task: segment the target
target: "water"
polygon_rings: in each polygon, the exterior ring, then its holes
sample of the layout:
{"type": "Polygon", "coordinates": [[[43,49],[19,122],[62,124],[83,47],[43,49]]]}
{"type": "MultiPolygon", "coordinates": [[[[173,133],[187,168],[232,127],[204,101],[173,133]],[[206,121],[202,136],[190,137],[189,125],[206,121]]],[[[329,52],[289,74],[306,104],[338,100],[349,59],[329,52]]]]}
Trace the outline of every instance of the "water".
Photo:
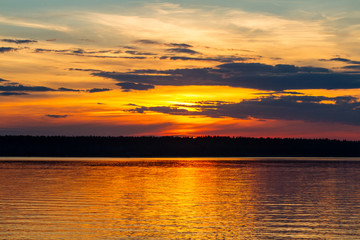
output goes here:
{"type": "Polygon", "coordinates": [[[339,159],[284,159],[247,158],[239,159],[79,159],[45,159],[29,158],[11,159],[1,158],[0,163],[0,239],[360,239],[360,161],[339,159]]]}

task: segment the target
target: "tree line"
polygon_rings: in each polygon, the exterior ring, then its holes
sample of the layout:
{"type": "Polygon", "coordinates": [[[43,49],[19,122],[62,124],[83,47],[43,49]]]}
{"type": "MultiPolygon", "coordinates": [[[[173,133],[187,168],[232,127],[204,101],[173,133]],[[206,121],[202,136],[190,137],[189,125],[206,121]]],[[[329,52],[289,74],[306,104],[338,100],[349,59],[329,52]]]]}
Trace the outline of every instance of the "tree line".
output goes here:
{"type": "Polygon", "coordinates": [[[29,157],[33,156],[72,157],[244,157],[248,156],[255,157],[283,157],[287,156],[298,157],[304,157],[308,156],[315,157],[360,157],[360,141],[353,141],[322,139],[278,138],[223,137],[218,136],[188,137],[172,137],[168,136],[162,137],[103,137],[97,136],[77,137],[55,136],[0,136],[0,156],[25,156],[29,157]]]}

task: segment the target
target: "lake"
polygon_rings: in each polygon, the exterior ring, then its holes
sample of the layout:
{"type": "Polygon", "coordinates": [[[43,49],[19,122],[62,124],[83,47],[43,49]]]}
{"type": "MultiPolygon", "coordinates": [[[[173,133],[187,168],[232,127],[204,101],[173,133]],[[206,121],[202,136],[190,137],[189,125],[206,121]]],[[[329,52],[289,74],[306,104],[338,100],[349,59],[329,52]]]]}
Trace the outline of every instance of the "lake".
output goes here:
{"type": "Polygon", "coordinates": [[[360,159],[338,158],[173,158],[169,159],[111,158],[0,158],[0,239],[360,239],[360,159]]]}

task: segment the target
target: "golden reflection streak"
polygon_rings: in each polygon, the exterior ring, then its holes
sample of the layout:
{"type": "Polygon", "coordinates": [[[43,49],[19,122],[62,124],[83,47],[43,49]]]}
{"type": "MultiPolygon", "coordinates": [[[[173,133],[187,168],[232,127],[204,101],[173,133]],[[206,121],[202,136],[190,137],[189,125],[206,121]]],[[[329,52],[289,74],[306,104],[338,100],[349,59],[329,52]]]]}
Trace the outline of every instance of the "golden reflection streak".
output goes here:
{"type": "MultiPolygon", "coordinates": [[[[159,231],[167,231],[169,236],[187,232],[200,237],[214,234],[214,230],[234,229],[228,233],[231,237],[231,233],[241,226],[243,236],[250,236],[255,223],[254,214],[255,209],[251,200],[255,198],[253,184],[247,185],[249,176],[253,176],[254,172],[248,168],[242,168],[238,174],[238,169],[224,169],[220,172],[216,166],[217,162],[199,162],[195,159],[184,160],[166,163],[162,166],[156,167],[156,161],[153,167],[130,166],[111,169],[104,168],[103,171],[92,171],[78,175],[76,180],[79,184],[69,187],[68,191],[84,195],[92,195],[91,192],[102,190],[88,200],[91,204],[87,211],[101,214],[105,217],[110,217],[114,219],[118,219],[119,223],[127,227],[126,231],[132,232],[135,237],[138,233],[134,229],[141,228],[145,225],[150,225],[149,234],[159,231]],[[85,179],[103,179],[102,182],[93,182],[85,179]]],[[[93,217],[98,217],[96,213],[93,217]]]]}

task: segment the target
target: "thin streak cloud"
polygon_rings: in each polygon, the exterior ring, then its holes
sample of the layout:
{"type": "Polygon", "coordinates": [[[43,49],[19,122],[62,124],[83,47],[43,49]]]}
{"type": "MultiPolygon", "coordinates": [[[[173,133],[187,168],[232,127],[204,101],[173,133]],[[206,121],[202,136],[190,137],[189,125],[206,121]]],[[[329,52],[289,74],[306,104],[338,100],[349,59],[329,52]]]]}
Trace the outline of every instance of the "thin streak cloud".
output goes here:
{"type": "Polygon", "coordinates": [[[66,32],[70,30],[68,27],[56,25],[40,23],[30,22],[28,20],[14,17],[9,17],[1,16],[0,14],[0,23],[16,26],[28,28],[43,29],[55,31],[66,32]]]}

